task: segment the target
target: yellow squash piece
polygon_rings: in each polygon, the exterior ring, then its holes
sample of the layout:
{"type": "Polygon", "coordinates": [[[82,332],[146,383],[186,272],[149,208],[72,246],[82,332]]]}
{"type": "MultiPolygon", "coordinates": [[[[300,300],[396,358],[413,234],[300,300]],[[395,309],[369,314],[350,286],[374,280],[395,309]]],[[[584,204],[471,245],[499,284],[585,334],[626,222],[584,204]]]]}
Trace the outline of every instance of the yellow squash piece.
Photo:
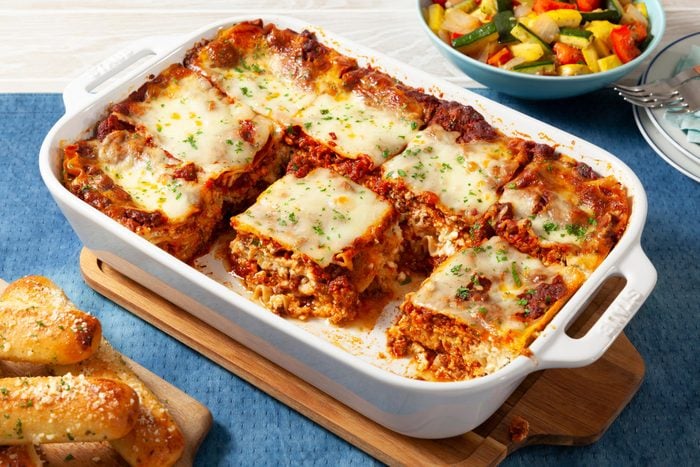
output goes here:
{"type": "Polygon", "coordinates": [[[565,65],[561,65],[558,69],[558,74],[561,76],[573,76],[589,74],[591,73],[591,69],[587,65],[579,64],[567,64],[565,65]]]}
{"type": "Polygon", "coordinates": [[[598,60],[598,65],[601,71],[606,71],[617,67],[622,65],[622,63],[615,53],[606,57],[602,58],[598,60]]]}
{"type": "Polygon", "coordinates": [[[634,3],[634,5],[642,14],[645,18],[649,19],[648,12],[647,8],[645,3],[639,2],[641,3],[634,3]]]}
{"type": "Polygon", "coordinates": [[[600,68],[598,64],[599,55],[594,45],[590,45],[582,50],[583,57],[590,71],[594,72],[599,72],[600,68]]]}
{"type": "Polygon", "coordinates": [[[525,43],[521,43],[515,44],[509,46],[510,50],[514,57],[519,57],[523,58],[527,62],[536,61],[544,55],[544,51],[540,45],[536,43],[530,42],[525,43]]]}
{"type": "Polygon", "coordinates": [[[582,20],[582,16],[579,11],[571,9],[560,9],[548,11],[544,13],[556,22],[559,27],[576,27],[580,25],[582,20]]]}
{"type": "Polygon", "coordinates": [[[604,42],[608,41],[611,31],[619,26],[608,21],[595,20],[590,22],[585,29],[592,32],[595,38],[604,42]]]}
{"type": "Polygon", "coordinates": [[[428,7],[428,25],[433,32],[437,33],[439,30],[444,20],[444,9],[441,5],[437,4],[433,4],[428,7]]]}
{"type": "Polygon", "coordinates": [[[599,57],[605,57],[612,54],[612,50],[606,41],[603,41],[599,39],[593,39],[592,44],[599,57]]]}

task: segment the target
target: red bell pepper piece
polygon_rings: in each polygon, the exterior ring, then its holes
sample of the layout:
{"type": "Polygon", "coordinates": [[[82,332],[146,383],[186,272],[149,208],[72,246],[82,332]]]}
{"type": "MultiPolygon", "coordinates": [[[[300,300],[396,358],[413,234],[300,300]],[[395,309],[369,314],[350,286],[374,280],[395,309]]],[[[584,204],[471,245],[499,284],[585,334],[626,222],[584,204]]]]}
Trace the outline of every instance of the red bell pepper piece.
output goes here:
{"type": "Polygon", "coordinates": [[[631,31],[633,40],[638,44],[644,41],[647,37],[648,33],[646,25],[640,22],[634,22],[627,25],[631,31]]]}
{"type": "Polygon", "coordinates": [[[622,25],[612,30],[610,34],[610,38],[614,52],[623,63],[626,63],[632,60],[641,54],[641,51],[637,48],[631,29],[626,25],[622,25]]]}
{"type": "Polygon", "coordinates": [[[490,55],[487,61],[488,64],[498,67],[506,63],[514,57],[511,52],[506,46],[498,51],[490,55]]]}
{"type": "Polygon", "coordinates": [[[552,10],[565,9],[575,9],[576,7],[574,4],[566,3],[554,0],[535,0],[533,5],[533,9],[536,13],[540,14],[544,12],[552,10]]]}
{"type": "Polygon", "coordinates": [[[556,59],[559,65],[586,63],[582,53],[580,49],[560,42],[556,42],[553,47],[556,57],[556,59]]]}
{"type": "Polygon", "coordinates": [[[601,8],[602,4],[602,0],[575,0],[579,10],[585,12],[590,12],[596,9],[601,8]]]}
{"type": "Polygon", "coordinates": [[[432,3],[437,4],[444,7],[447,0],[432,0],[432,3]]]}

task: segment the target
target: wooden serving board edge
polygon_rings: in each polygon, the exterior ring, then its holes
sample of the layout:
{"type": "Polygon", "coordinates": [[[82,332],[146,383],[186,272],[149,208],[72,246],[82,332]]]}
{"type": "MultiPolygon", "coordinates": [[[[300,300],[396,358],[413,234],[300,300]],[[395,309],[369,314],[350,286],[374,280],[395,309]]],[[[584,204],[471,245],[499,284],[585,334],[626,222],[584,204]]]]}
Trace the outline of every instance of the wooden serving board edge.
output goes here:
{"type": "MultiPolygon", "coordinates": [[[[509,454],[522,447],[537,444],[578,445],[589,444],[598,440],[635,394],[644,377],[644,361],[623,333],[600,360],[584,368],[548,370],[531,374],[501,407],[487,421],[470,433],[442,440],[426,440],[407,437],[382,427],[273,363],[115,270],[84,247],[80,257],[80,266],[85,282],[96,291],[280,401],[381,461],[391,465],[435,464],[448,465],[497,465],[509,454]],[[523,419],[529,423],[528,435],[521,441],[512,440],[510,429],[513,419],[523,419]]],[[[586,330],[618,293],[623,284],[616,283],[602,288],[574,326],[586,330]]]]}
{"type": "MultiPolygon", "coordinates": [[[[139,364],[122,354],[124,360],[131,369],[158,398],[166,407],[181,429],[185,440],[185,446],[182,455],[174,467],[190,467],[194,464],[194,460],[198,449],[208,433],[212,424],[212,415],[207,407],[189,395],[139,364]]],[[[63,443],[41,446],[42,454],[48,465],[60,465],[64,464],[73,466],[92,465],[108,466],[113,465],[127,465],[107,442],[101,443],[63,443]],[[64,462],[68,453],[74,458],[68,463],[64,462]]],[[[2,365],[4,371],[0,371],[0,375],[12,376],[8,373],[12,372],[19,376],[22,372],[11,371],[23,367],[23,364],[14,364],[7,362],[2,365]]],[[[0,294],[9,284],[0,278],[0,294]]]]}

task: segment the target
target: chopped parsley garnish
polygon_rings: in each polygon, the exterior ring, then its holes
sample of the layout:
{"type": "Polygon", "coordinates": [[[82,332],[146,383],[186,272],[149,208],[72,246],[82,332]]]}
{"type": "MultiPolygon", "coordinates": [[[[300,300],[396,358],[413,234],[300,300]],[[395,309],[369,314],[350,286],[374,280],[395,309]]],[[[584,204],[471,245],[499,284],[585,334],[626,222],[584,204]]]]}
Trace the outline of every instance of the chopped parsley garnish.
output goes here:
{"type": "Polygon", "coordinates": [[[304,125],[305,129],[309,129],[312,126],[313,122],[312,122],[308,121],[310,122],[305,122],[304,125]]]}
{"type": "Polygon", "coordinates": [[[403,280],[399,281],[399,284],[402,285],[406,285],[411,283],[412,281],[412,277],[407,275],[403,280]]]}
{"type": "Polygon", "coordinates": [[[569,235],[573,235],[577,237],[579,240],[586,236],[586,231],[587,231],[586,227],[575,224],[566,225],[566,231],[569,235]]]}
{"type": "Polygon", "coordinates": [[[454,275],[458,276],[462,274],[462,272],[463,264],[457,264],[450,269],[450,272],[454,275]]]}
{"type": "Polygon", "coordinates": [[[457,290],[455,296],[460,299],[464,300],[468,300],[470,295],[470,291],[467,287],[463,286],[460,286],[457,290]]]}
{"type": "Polygon", "coordinates": [[[511,273],[514,282],[517,287],[521,287],[522,286],[522,282],[520,278],[519,274],[517,270],[516,263],[514,260],[511,264],[511,273]]]}
{"type": "Polygon", "coordinates": [[[517,303],[520,306],[527,306],[529,302],[526,299],[522,298],[518,300],[517,303]]]}
{"type": "Polygon", "coordinates": [[[325,235],[325,233],[320,222],[318,222],[312,226],[313,229],[315,233],[321,236],[325,235]]]}
{"type": "Polygon", "coordinates": [[[397,171],[398,175],[402,177],[406,177],[407,175],[407,173],[402,169],[398,169],[397,171]]]}
{"type": "Polygon", "coordinates": [[[441,164],[440,171],[442,173],[444,173],[449,170],[452,170],[452,168],[450,164],[442,162],[444,163],[441,164]]]}
{"type": "Polygon", "coordinates": [[[321,109],[320,112],[321,115],[325,115],[329,114],[330,110],[328,109],[321,109]]]}
{"type": "Polygon", "coordinates": [[[186,139],[181,142],[189,143],[192,148],[194,149],[198,149],[197,142],[194,135],[192,134],[190,134],[186,139]]]}
{"type": "Polygon", "coordinates": [[[549,234],[554,231],[557,230],[558,230],[559,226],[555,223],[551,222],[548,222],[544,224],[543,227],[546,233],[549,234]]]}
{"type": "Polygon", "coordinates": [[[5,387],[1,387],[0,390],[0,394],[2,394],[4,396],[8,396],[9,392],[7,388],[5,387]]]}
{"type": "Polygon", "coordinates": [[[593,226],[597,225],[597,220],[594,218],[592,217],[588,219],[588,224],[593,226]]]}
{"type": "Polygon", "coordinates": [[[252,92],[246,87],[242,87],[240,88],[243,95],[247,97],[252,97],[252,92]]]}
{"type": "Polygon", "coordinates": [[[230,146],[234,145],[234,144],[233,140],[229,139],[227,139],[226,142],[227,145],[232,145],[230,146]]]}
{"type": "Polygon", "coordinates": [[[70,453],[69,453],[65,456],[64,461],[71,461],[75,459],[74,456],[70,453]]]}
{"type": "Polygon", "coordinates": [[[497,262],[504,262],[508,260],[507,254],[506,250],[502,249],[498,249],[495,253],[497,262]]]}
{"type": "Polygon", "coordinates": [[[298,223],[298,218],[294,212],[290,212],[288,216],[289,221],[294,224],[298,223]]]}

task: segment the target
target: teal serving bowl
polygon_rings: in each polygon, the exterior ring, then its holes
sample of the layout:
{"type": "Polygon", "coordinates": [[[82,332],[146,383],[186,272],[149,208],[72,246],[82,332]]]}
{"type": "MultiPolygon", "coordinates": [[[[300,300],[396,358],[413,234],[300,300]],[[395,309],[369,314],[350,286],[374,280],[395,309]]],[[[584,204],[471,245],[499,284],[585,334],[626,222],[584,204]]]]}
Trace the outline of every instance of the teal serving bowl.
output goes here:
{"type": "Polygon", "coordinates": [[[428,26],[423,11],[431,4],[431,0],[417,0],[417,6],[420,24],[439,52],[460,70],[475,81],[496,91],[518,97],[530,99],[555,99],[581,95],[604,87],[620,79],[631,72],[645,60],[659,44],[665,32],[666,18],[660,0],[643,0],[646,4],[651,26],[652,41],[639,57],[621,66],[607,71],[576,76],[542,76],[501,69],[479,61],[463,54],[441,40],[428,26]]]}

